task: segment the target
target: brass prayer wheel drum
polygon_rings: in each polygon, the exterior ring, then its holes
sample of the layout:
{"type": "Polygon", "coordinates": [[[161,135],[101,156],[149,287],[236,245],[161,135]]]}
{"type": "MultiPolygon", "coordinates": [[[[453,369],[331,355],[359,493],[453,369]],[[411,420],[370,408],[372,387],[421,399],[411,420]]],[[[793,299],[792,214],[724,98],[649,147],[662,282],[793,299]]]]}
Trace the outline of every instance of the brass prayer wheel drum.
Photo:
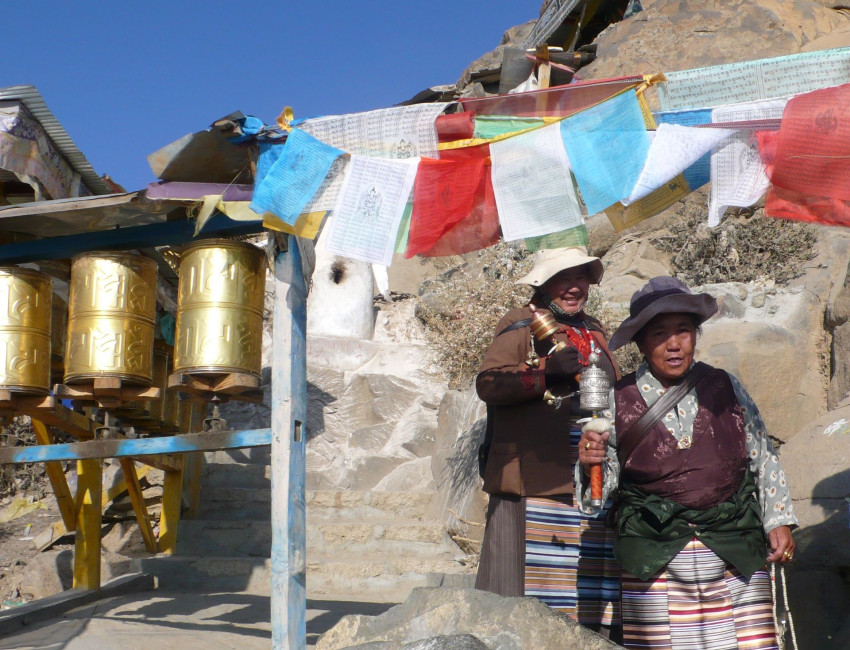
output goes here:
{"type": "Polygon", "coordinates": [[[265,292],[265,254],[252,244],[228,240],[206,240],[187,247],[182,254],[179,271],[178,300],[174,354],[174,370],[190,374],[208,374],[245,373],[260,377],[262,358],[263,307],[265,292]]]}
{"type": "Polygon", "coordinates": [[[52,282],[49,276],[37,271],[16,267],[0,267],[0,388],[23,394],[46,394],[50,391],[51,347],[52,282]]]}
{"type": "Polygon", "coordinates": [[[128,253],[96,252],[78,255],[72,260],[64,380],[66,384],[80,383],[97,378],[112,377],[131,383],[150,385],[152,381],[152,357],[154,334],[157,264],[151,259],[128,253]]]}

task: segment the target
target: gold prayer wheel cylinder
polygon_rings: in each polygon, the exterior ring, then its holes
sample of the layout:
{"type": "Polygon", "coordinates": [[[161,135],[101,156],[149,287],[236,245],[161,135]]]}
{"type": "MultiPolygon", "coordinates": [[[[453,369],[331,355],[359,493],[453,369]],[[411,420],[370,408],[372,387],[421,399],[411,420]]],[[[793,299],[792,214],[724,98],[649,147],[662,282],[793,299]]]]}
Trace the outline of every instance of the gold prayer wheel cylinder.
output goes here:
{"type": "Polygon", "coordinates": [[[530,326],[535,338],[542,341],[557,332],[559,328],[558,324],[554,316],[548,311],[535,310],[532,316],[530,326]]]}
{"type": "Polygon", "coordinates": [[[152,357],[154,334],[157,266],[155,260],[129,253],[97,252],[78,255],[72,259],[64,383],[72,384],[105,377],[118,378],[129,383],[148,385],[152,384],[152,357]]]}
{"type": "Polygon", "coordinates": [[[182,254],[179,271],[178,300],[174,354],[174,370],[192,374],[246,373],[259,377],[261,372],[262,349],[263,310],[265,291],[265,254],[252,244],[228,240],[206,240],[187,247],[182,254]]]}
{"type": "Polygon", "coordinates": [[[16,267],[0,267],[0,388],[23,394],[46,394],[50,391],[51,347],[52,282],[49,276],[38,271],[16,267]]]}

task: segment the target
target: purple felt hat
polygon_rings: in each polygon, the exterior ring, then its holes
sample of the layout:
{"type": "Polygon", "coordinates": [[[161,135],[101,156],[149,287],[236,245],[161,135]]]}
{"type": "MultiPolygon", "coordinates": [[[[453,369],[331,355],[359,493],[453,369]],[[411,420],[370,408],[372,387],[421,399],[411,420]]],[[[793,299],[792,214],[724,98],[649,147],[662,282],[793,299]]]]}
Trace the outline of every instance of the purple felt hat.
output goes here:
{"type": "Polygon", "coordinates": [[[672,313],[687,313],[697,315],[700,324],[715,314],[718,308],[717,301],[707,293],[693,294],[685,284],[676,278],[665,276],[659,276],[649,280],[643,287],[632,295],[630,302],[630,316],[616,329],[609,342],[610,349],[617,349],[629,343],[640,330],[657,315],[672,313]]]}

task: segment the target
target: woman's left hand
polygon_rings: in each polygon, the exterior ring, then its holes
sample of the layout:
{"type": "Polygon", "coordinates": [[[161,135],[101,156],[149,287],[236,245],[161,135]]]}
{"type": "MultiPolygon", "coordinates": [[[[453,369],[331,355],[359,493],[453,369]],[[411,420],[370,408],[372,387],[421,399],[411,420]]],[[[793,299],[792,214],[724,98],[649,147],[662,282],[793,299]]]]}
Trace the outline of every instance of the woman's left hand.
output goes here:
{"type": "Polygon", "coordinates": [[[789,526],[779,526],[769,531],[768,535],[771,549],[767,559],[770,562],[777,562],[784,564],[793,560],[794,552],[796,546],[789,526]]]}

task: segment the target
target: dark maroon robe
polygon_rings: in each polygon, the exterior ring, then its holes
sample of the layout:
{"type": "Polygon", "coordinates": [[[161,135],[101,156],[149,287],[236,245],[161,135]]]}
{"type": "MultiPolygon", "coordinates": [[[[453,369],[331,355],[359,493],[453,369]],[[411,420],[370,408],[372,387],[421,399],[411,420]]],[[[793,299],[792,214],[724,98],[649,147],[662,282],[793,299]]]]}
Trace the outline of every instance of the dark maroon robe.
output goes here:
{"type": "MultiPolygon", "coordinates": [[[[692,445],[686,449],[679,449],[677,440],[668,430],[662,420],[649,430],[628,459],[621,458],[621,480],[630,483],[645,493],[657,495],[690,508],[705,509],[727,500],[736,493],[748,467],[744,416],[727,373],[721,369],[711,368],[696,386],[698,410],[694,423],[692,445]]],[[[635,373],[631,373],[615,384],[616,424],[619,445],[623,445],[630,433],[629,429],[648,409],[637,385],[635,373]]]]}

